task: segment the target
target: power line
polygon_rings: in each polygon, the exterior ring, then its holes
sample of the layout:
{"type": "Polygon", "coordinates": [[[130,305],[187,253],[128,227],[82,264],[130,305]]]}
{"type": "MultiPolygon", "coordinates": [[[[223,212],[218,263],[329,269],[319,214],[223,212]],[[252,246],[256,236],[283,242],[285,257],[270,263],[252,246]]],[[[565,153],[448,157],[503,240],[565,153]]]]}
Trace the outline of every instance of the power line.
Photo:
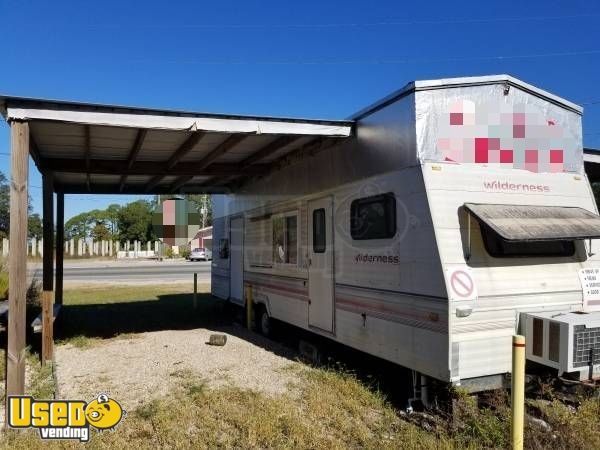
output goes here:
{"type": "MultiPolygon", "coordinates": [[[[151,63],[168,64],[229,65],[371,65],[394,64],[426,63],[433,62],[457,62],[487,60],[494,60],[499,61],[521,59],[529,59],[553,57],[565,57],[599,55],[600,49],[585,50],[543,53],[535,53],[516,55],[477,55],[450,57],[390,57],[363,59],[337,59],[329,57],[314,59],[266,59],[262,60],[258,59],[253,60],[247,59],[190,59],[128,58],[118,63],[124,64],[130,63],[139,64],[151,63]]],[[[67,60],[55,59],[46,59],[45,63],[63,63],[67,60]]]]}
{"type": "Polygon", "coordinates": [[[399,20],[367,22],[353,22],[345,23],[341,22],[323,23],[255,24],[159,24],[112,24],[75,26],[75,28],[96,29],[112,29],[125,28],[130,29],[134,28],[139,29],[206,29],[210,30],[227,29],[306,29],[349,28],[427,25],[462,24],[474,24],[543,21],[565,20],[572,19],[591,19],[600,17],[600,14],[572,14],[574,15],[538,16],[528,16],[473,18],[458,18],[399,20]]]}

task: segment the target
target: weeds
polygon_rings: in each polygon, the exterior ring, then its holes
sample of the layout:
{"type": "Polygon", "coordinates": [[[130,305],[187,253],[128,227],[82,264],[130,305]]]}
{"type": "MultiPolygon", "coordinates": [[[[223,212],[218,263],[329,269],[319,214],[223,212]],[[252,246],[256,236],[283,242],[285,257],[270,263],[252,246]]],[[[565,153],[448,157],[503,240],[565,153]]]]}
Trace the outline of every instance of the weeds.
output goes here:
{"type": "Polygon", "coordinates": [[[91,348],[92,347],[100,342],[100,340],[92,338],[82,335],[78,335],[59,341],[59,345],[69,344],[76,348],[83,349],[91,348]]]}

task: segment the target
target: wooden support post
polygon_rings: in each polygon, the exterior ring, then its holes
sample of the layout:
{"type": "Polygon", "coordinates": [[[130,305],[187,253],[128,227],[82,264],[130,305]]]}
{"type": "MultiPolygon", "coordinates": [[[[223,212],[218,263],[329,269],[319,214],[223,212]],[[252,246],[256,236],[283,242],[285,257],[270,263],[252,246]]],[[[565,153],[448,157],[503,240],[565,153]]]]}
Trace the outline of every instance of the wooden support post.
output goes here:
{"type": "Polygon", "coordinates": [[[57,195],[56,226],[57,226],[56,233],[56,247],[57,251],[56,256],[56,274],[55,279],[56,283],[55,290],[55,303],[62,306],[63,300],[63,286],[64,264],[64,193],[60,191],[57,195]]]}
{"type": "Polygon", "coordinates": [[[6,395],[23,395],[25,378],[26,319],[27,265],[27,234],[28,176],[29,134],[29,126],[27,122],[12,121],[11,126],[11,172],[10,195],[10,242],[9,265],[9,304],[6,371],[6,395]]]}
{"type": "Polygon", "coordinates": [[[43,259],[43,272],[42,317],[42,349],[41,362],[44,366],[47,360],[51,360],[53,351],[53,326],[54,266],[54,257],[53,246],[54,234],[53,179],[52,173],[45,173],[43,176],[43,240],[44,244],[43,259]]]}
{"type": "Polygon", "coordinates": [[[193,304],[193,308],[196,309],[197,309],[197,274],[195,271],[194,276],[194,287],[193,304]]]}

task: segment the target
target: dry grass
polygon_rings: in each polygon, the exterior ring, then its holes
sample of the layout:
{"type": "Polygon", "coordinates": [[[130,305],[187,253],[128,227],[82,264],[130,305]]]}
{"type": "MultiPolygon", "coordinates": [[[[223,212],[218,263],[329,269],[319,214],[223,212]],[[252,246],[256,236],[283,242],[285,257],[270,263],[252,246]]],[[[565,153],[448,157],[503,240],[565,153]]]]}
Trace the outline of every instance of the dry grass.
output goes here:
{"type": "MultiPolygon", "coordinates": [[[[325,369],[316,369],[295,365],[291,370],[295,372],[300,395],[271,396],[231,386],[209,389],[203,379],[186,370],[175,371],[171,375],[181,381],[169,396],[147,401],[127,416],[114,432],[94,433],[88,448],[286,448],[378,448],[442,449],[461,448],[509,448],[509,411],[506,392],[498,392],[477,398],[459,393],[455,394],[455,410],[451,417],[433,413],[405,415],[387,402],[384,395],[348,373],[325,369]]],[[[575,408],[555,400],[528,400],[529,412],[535,409],[552,428],[549,433],[529,423],[526,427],[526,448],[540,449],[545,448],[600,448],[600,402],[598,397],[580,397],[579,407],[575,408]]],[[[35,431],[19,432],[10,431],[0,438],[2,448],[73,448],[79,445],[73,442],[50,443],[41,441],[35,431]]]]}
{"type": "MultiPolygon", "coordinates": [[[[510,411],[508,395],[504,390],[475,397],[454,391],[454,411],[450,416],[438,411],[425,414],[405,414],[389,403],[383,393],[341,369],[309,368],[298,363],[285,368],[294,374],[295,393],[274,396],[232,386],[209,388],[205,380],[186,369],[174,370],[168,375],[177,380],[177,386],[168,396],[150,399],[128,415],[114,432],[93,433],[88,448],[263,448],[409,448],[413,449],[478,448],[508,448],[510,441],[510,411]]],[[[600,448],[600,398],[597,392],[581,392],[573,403],[560,401],[562,394],[550,386],[546,386],[527,401],[528,413],[547,422],[549,430],[529,421],[525,428],[525,447],[535,449],[555,448],[570,449],[600,448]]],[[[58,448],[73,448],[82,446],[74,442],[43,442],[36,431],[0,433],[0,447],[15,449],[58,448]]],[[[107,303],[133,301],[172,294],[173,287],[127,287],[111,290],[107,303]]],[[[31,390],[38,398],[47,398],[53,391],[48,369],[41,369],[35,360],[29,358],[31,390]]],[[[67,292],[65,304],[82,305],[89,300],[98,302],[102,290],[106,294],[106,287],[67,292]]],[[[84,346],[93,345],[96,337],[74,335],[70,341],[73,345],[84,346]]],[[[162,302],[188,303],[190,298],[162,298],[162,302]]],[[[156,314],[164,318],[164,312],[161,308],[156,314]]],[[[182,308],[180,313],[183,317],[188,309],[182,308]]]]}
{"type": "MultiPolygon", "coordinates": [[[[182,384],[167,398],[151,400],[129,414],[113,433],[94,434],[89,444],[90,448],[290,448],[346,448],[350,447],[373,448],[452,448],[452,443],[434,436],[405,421],[401,420],[380,394],[368,390],[352,376],[323,370],[302,370],[298,374],[303,394],[297,398],[285,395],[273,398],[253,391],[229,387],[209,390],[203,381],[188,374],[179,374],[182,384]]],[[[3,445],[13,448],[74,447],[74,443],[52,444],[41,442],[36,434],[9,432],[2,441],[3,445]]]]}

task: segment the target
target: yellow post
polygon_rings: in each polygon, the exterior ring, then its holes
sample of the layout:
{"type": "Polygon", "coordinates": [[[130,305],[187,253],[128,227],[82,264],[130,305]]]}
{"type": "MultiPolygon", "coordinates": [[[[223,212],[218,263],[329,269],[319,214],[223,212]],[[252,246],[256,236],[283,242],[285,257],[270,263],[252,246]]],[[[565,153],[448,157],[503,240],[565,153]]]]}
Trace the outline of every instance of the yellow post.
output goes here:
{"type": "Polygon", "coordinates": [[[248,285],[246,287],[246,321],[247,327],[250,331],[252,328],[252,320],[253,298],[252,286],[248,285]]]}
{"type": "Polygon", "coordinates": [[[196,309],[197,309],[197,273],[194,273],[194,287],[193,304],[193,308],[196,309]]]}
{"type": "Polygon", "coordinates": [[[511,430],[512,448],[518,450],[523,450],[524,418],[524,410],[525,366],[525,337],[520,335],[515,335],[513,338],[512,361],[511,392],[511,399],[512,417],[511,430]]]}

